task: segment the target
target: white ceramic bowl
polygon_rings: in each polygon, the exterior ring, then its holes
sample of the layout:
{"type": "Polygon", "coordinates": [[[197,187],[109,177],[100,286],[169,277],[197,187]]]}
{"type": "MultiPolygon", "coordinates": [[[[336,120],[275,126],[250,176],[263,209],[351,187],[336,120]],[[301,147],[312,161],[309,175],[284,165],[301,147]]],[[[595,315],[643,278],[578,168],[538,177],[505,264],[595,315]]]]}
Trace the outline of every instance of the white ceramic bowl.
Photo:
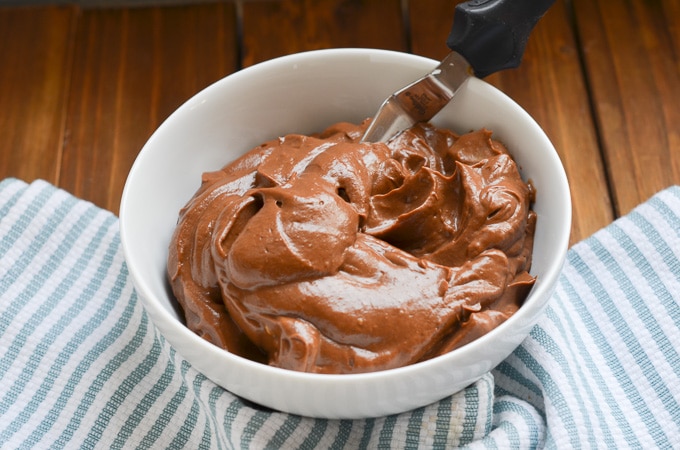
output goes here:
{"type": "Polygon", "coordinates": [[[478,79],[469,79],[453,100],[434,120],[435,124],[461,132],[486,127],[505,143],[521,167],[522,175],[536,186],[537,196],[534,208],[538,215],[532,272],[538,279],[524,305],[508,321],[476,341],[440,357],[402,368],[366,374],[328,375],[302,373],[262,365],[234,355],[207,342],[186,328],[165,277],[168,246],[179,212],[200,185],[201,172],[214,170],[268,139],[291,133],[311,133],[342,120],[358,122],[373,115],[386,96],[430,71],[438,62],[409,54],[369,49],[334,49],[295,54],[261,63],[233,74],[204,89],[180,107],[157,130],[142,149],[129,174],[121,201],[120,228],[125,258],[135,286],[150,317],[171,345],[199,371],[217,384],[246,399],[274,409],[307,416],[333,418],[357,418],[394,414],[432,403],[464,388],[502,361],[519,345],[539,318],[555,286],[567,251],[571,217],[571,207],[568,183],[558,155],[543,131],[523,109],[494,87],[478,79]]]}

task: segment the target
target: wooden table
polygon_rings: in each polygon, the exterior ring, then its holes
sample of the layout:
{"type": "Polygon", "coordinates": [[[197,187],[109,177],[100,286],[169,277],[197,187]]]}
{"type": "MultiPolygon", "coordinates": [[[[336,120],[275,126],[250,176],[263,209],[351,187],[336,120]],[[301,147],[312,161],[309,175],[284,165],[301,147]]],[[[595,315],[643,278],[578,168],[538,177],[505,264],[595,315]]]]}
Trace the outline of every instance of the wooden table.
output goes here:
{"type": "MultiPolygon", "coordinates": [[[[454,0],[246,0],[233,2],[109,9],[70,6],[0,7],[0,179],[13,176],[29,182],[39,177],[116,213],[127,172],[148,136],[177,106],[207,85],[239,69],[281,55],[312,49],[336,47],[372,47],[404,51],[439,59],[449,52],[444,43],[452,22],[454,0]]],[[[604,226],[661,189],[680,182],[680,0],[558,0],[532,34],[521,68],[494,75],[486,79],[513,97],[541,124],[559,151],[571,183],[574,214],[572,244],[604,226]]]]}

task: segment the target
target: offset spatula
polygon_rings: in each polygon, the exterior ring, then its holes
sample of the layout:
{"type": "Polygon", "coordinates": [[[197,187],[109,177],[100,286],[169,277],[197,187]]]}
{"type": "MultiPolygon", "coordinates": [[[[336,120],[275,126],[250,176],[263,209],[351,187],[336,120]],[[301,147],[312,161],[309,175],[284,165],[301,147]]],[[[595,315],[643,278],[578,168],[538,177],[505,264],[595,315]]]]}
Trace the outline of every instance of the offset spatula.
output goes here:
{"type": "Polygon", "coordinates": [[[452,51],[432,72],[393,94],[385,100],[362,138],[362,142],[385,142],[400,132],[419,122],[429,121],[451,100],[464,81],[471,76],[482,78],[500,70],[516,67],[520,64],[527,40],[535,25],[556,0],[474,0],[456,5],[452,29],[447,40],[447,45],[452,51]]]}

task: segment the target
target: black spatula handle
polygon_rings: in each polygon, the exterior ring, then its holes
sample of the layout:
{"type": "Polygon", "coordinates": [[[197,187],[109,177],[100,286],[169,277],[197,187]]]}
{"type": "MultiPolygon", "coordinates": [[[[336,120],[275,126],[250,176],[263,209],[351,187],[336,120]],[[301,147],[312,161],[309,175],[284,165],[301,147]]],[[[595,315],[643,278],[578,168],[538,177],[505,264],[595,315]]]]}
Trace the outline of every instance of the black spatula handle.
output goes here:
{"type": "Polygon", "coordinates": [[[516,67],[520,64],[528,37],[538,21],[556,0],[473,0],[456,5],[452,29],[447,40],[447,46],[462,55],[470,64],[474,70],[476,76],[481,78],[501,70],[516,67]]]}

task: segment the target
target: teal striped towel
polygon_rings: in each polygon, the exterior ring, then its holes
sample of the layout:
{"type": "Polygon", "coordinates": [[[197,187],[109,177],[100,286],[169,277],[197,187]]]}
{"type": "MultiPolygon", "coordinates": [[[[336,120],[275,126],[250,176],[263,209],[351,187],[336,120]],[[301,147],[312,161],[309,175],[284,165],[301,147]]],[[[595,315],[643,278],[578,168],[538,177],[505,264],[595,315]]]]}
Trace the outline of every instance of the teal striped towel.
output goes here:
{"type": "Polygon", "coordinates": [[[364,420],[319,420],[264,410],[241,400],[213,384],[182,359],[154,328],[136,296],[122,256],[116,217],[41,180],[29,184],[10,178],[0,183],[0,448],[8,448],[292,448],[526,448],[680,448],[680,187],[668,188],[617,221],[571,249],[557,289],[544,316],[525,341],[506,361],[464,391],[424,408],[394,416],[364,420]]]}

